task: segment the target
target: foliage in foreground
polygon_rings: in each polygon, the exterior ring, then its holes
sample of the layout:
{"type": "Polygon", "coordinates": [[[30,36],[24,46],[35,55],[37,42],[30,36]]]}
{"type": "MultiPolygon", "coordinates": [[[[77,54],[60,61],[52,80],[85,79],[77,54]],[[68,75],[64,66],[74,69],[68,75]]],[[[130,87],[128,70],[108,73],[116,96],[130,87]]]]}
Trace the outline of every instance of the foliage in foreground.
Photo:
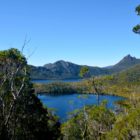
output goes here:
{"type": "Polygon", "coordinates": [[[33,93],[34,91],[30,82],[27,64],[26,59],[17,49],[11,49],[4,51],[0,51],[0,139],[5,140],[12,140],[10,139],[17,140],[32,140],[57,139],[59,135],[59,125],[60,125],[53,116],[48,113],[48,110],[44,108],[39,100],[33,93]]]}
{"type": "Polygon", "coordinates": [[[89,140],[95,140],[99,139],[104,138],[105,134],[110,131],[111,131],[112,127],[112,123],[113,125],[115,121],[115,116],[111,111],[106,108],[105,104],[103,104],[99,106],[87,107],[83,109],[85,110],[82,110],[76,114],[75,113],[74,117],[62,125],[62,128],[61,128],[64,139],[69,140],[82,140],[80,139],[89,140]]]}
{"type": "Polygon", "coordinates": [[[132,139],[136,140],[140,139],[140,110],[139,105],[135,106],[134,105],[130,103],[131,108],[127,110],[124,108],[123,112],[116,114],[110,110],[106,108],[105,104],[103,102],[103,104],[99,106],[87,107],[85,109],[81,110],[75,114],[74,114],[73,118],[72,118],[61,126],[61,130],[63,137],[64,140],[132,140],[132,139]]]}
{"type": "Polygon", "coordinates": [[[128,114],[121,116],[118,117],[111,132],[106,135],[106,139],[111,140],[115,139],[118,140],[132,140],[132,139],[136,140],[140,139],[140,108],[138,107],[136,108],[130,109],[128,113],[128,114]]]}

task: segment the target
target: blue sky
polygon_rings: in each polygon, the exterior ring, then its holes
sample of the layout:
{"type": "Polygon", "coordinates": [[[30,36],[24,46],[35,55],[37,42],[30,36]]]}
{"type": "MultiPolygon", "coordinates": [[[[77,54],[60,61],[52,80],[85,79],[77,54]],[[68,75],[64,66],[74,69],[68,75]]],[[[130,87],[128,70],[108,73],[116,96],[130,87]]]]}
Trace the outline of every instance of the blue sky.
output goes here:
{"type": "Polygon", "coordinates": [[[50,62],[54,62],[58,60],[64,60],[72,62],[79,64],[85,64],[95,66],[104,66],[111,65],[119,61],[123,57],[128,54],[140,58],[140,36],[133,33],[132,30],[133,26],[140,22],[140,17],[137,16],[135,12],[135,8],[140,2],[139,0],[1,0],[0,7],[0,50],[7,49],[13,47],[20,49],[24,41],[25,36],[30,39],[30,43],[26,47],[24,53],[27,56],[34,52],[32,56],[29,59],[29,64],[37,65],[43,65],[50,62]]]}

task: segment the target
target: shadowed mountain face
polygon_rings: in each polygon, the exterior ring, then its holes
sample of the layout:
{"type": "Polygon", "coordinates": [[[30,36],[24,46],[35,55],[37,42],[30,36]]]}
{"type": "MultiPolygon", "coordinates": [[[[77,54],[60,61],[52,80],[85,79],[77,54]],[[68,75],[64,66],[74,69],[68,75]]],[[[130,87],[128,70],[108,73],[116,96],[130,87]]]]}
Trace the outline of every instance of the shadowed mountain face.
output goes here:
{"type": "Polygon", "coordinates": [[[52,63],[44,65],[45,68],[50,70],[54,73],[57,73],[62,76],[63,75],[65,74],[70,75],[72,74],[74,76],[75,74],[76,76],[79,71],[81,66],[79,65],[68,62],[66,62],[62,60],[61,60],[59,61],[58,61],[52,64],[52,63]]]}
{"type": "MultiPolygon", "coordinates": [[[[69,62],[64,61],[60,60],[62,61],[58,61],[54,63],[47,64],[42,67],[38,67],[30,66],[31,70],[31,78],[34,79],[75,79],[80,78],[79,76],[80,70],[82,66],[83,65],[79,65],[69,62]]],[[[108,70],[107,70],[103,68],[96,67],[92,67],[88,66],[91,74],[96,76],[108,74],[108,70]]]]}
{"type": "Polygon", "coordinates": [[[52,78],[55,79],[59,79],[63,78],[61,79],[70,78],[79,78],[77,77],[81,67],[80,65],[75,64],[68,62],[66,62],[61,60],[59,61],[58,61],[52,64],[51,63],[49,64],[44,65],[45,68],[49,70],[53,73],[52,78]]]}
{"type": "Polygon", "coordinates": [[[110,68],[109,69],[111,73],[114,73],[119,72],[123,70],[129,69],[131,67],[136,66],[134,65],[140,64],[140,59],[137,59],[137,58],[130,56],[132,55],[128,55],[126,56],[120,61],[116,64],[110,68]]]}
{"type": "MultiPolygon", "coordinates": [[[[78,65],[70,62],[66,62],[66,61],[61,60],[54,63],[50,63],[45,65],[41,67],[30,66],[31,72],[31,78],[34,79],[69,79],[80,78],[79,75],[80,70],[82,66],[83,65],[78,65]]],[[[138,64],[140,64],[140,59],[136,59],[136,58],[129,55],[126,55],[121,61],[115,65],[103,68],[95,67],[88,66],[90,71],[91,75],[98,76],[102,75],[106,75],[114,73],[117,73],[124,70],[129,69],[129,68],[134,66],[138,64]]]]}

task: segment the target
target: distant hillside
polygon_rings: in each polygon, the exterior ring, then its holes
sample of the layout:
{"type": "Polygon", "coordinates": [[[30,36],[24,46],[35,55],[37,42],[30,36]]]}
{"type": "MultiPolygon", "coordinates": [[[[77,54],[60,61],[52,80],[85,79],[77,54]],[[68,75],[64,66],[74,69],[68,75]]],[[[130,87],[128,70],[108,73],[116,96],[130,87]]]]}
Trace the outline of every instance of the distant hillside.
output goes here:
{"type": "Polygon", "coordinates": [[[126,56],[120,61],[116,64],[112,66],[107,68],[110,72],[110,73],[114,73],[119,72],[123,70],[129,69],[129,68],[134,66],[138,64],[140,64],[140,59],[138,59],[134,57],[130,56],[132,55],[128,55],[126,56]]]}
{"type": "MultiPolygon", "coordinates": [[[[78,65],[70,62],[66,62],[66,61],[61,60],[54,63],[45,64],[44,66],[40,67],[30,66],[30,71],[32,80],[33,79],[75,79],[80,78],[79,75],[80,70],[82,66],[83,65],[78,65]]],[[[115,73],[118,73],[124,70],[126,70],[138,64],[140,64],[140,59],[136,59],[136,58],[129,55],[126,55],[121,61],[114,65],[103,68],[98,67],[94,67],[88,66],[90,71],[91,75],[98,76],[103,75],[107,75],[115,73]]]]}
{"type": "Polygon", "coordinates": [[[117,79],[121,82],[125,82],[136,83],[140,83],[140,64],[139,64],[137,65],[136,65],[132,67],[131,68],[119,73],[116,75],[115,74],[116,78],[117,79]]]}
{"type": "MultiPolygon", "coordinates": [[[[80,70],[82,66],[83,65],[78,65],[70,62],[66,62],[66,61],[61,60],[59,61],[58,61],[54,63],[47,64],[42,67],[40,67],[30,66],[31,72],[30,71],[31,75],[31,78],[34,79],[75,79],[80,78],[79,75],[80,70]]],[[[108,71],[106,69],[97,67],[92,67],[88,66],[92,75],[98,76],[100,75],[104,75],[108,74],[108,71]]]]}
{"type": "Polygon", "coordinates": [[[65,62],[67,61],[59,60],[61,61],[57,61],[57,62],[44,65],[44,67],[48,70],[49,70],[53,73],[52,78],[60,79],[63,78],[61,79],[66,78],[79,78],[77,77],[81,67],[80,65],[74,64],[70,62],[65,62]]]}
{"type": "Polygon", "coordinates": [[[44,67],[38,67],[32,66],[30,65],[29,67],[30,71],[31,79],[52,79],[53,72],[52,72],[48,69],[47,69],[44,67]]]}

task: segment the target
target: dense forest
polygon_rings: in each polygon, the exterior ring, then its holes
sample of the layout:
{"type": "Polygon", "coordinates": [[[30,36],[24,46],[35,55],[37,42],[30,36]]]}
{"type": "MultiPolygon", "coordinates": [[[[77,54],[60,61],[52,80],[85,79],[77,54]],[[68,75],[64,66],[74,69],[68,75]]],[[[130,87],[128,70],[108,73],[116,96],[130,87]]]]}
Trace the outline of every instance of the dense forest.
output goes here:
{"type": "Polygon", "coordinates": [[[55,140],[60,134],[59,129],[60,125],[56,118],[49,113],[47,109],[43,107],[42,103],[40,101],[34,94],[34,90],[29,77],[27,62],[25,57],[16,49],[11,49],[4,51],[0,51],[0,139],[5,140],[5,139],[10,140],[8,139],[15,140],[26,140],[53,139],[55,140]]]}

